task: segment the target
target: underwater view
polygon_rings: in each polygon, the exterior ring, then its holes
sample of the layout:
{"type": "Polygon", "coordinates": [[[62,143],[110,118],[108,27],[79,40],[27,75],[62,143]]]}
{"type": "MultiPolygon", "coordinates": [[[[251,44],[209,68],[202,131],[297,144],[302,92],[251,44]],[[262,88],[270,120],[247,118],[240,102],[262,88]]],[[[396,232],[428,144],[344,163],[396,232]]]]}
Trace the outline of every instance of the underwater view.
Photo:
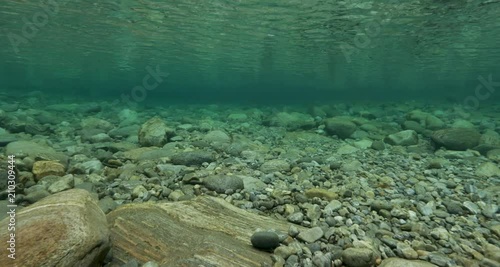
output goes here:
{"type": "Polygon", "coordinates": [[[2,0],[0,10],[0,202],[0,267],[74,266],[133,267],[303,267],[500,267],[500,0],[340,0],[138,0],[2,0]]]}

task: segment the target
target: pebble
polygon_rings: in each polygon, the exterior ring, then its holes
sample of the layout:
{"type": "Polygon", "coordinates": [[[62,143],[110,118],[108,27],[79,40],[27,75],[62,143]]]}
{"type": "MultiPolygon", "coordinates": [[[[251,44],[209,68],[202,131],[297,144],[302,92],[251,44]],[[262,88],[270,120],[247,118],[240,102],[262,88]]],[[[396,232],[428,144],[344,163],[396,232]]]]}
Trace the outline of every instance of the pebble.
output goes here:
{"type": "Polygon", "coordinates": [[[299,233],[297,237],[300,240],[308,243],[312,243],[318,240],[322,237],[324,233],[322,229],[319,227],[313,227],[315,228],[308,229],[299,233]]]}
{"type": "Polygon", "coordinates": [[[265,231],[261,231],[259,232],[255,232],[251,237],[251,242],[253,247],[264,250],[270,250],[274,249],[280,245],[279,238],[279,237],[275,232],[265,231]]]}

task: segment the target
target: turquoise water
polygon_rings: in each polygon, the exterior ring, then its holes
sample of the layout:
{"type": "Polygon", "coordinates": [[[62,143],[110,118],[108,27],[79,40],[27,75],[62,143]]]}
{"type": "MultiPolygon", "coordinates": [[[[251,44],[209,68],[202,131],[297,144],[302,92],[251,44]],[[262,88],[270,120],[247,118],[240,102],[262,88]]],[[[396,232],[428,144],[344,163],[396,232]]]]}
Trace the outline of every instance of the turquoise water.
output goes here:
{"type": "MultiPolygon", "coordinates": [[[[500,9],[495,1],[426,1],[398,3],[394,1],[270,1],[265,4],[257,0],[180,1],[109,1],[93,2],[72,0],[62,1],[53,0],[40,3],[31,2],[5,1],[2,5],[0,24],[2,28],[0,42],[0,89],[6,93],[38,90],[48,94],[76,96],[92,99],[116,99],[122,94],[127,94],[148,75],[147,67],[156,68],[170,75],[148,92],[145,101],[210,102],[287,102],[301,103],[307,101],[418,99],[450,100],[459,103],[474,92],[479,76],[493,75],[493,80],[499,79],[500,9]]],[[[498,93],[493,93],[487,100],[498,99],[498,93]]]]}

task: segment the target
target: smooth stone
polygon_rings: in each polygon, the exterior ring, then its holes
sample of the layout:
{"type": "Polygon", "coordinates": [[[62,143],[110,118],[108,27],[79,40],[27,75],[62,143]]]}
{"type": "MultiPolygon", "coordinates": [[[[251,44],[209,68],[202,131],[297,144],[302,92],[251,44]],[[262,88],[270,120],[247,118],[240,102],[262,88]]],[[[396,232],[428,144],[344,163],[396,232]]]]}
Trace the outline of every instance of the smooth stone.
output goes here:
{"type": "Polygon", "coordinates": [[[372,250],[367,248],[348,248],[343,251],[341,255],[343,263],[348,267],[372,267],[375,263],[376,257],[377,257],[376,253],[372,250]]]}
{"type": "Polygon", "coordinates": [[[201,150],[196,150],[194,151],[190,151],[178,153],[171,156],[171,162],[176,165],[188,165],[186,166],[200,165],[205,162],[209,163],[215,160],[213,153],[201,150]]]}
{"type": "Polygon", "coordinates": [[[280,245],[279,238],[279,236],[274,232],[265,231],[261,231],[253,234],[250,239],[253,247],[264,250],[270,250],[274,249],[280,245]]]}
{"type": "Polygon", "coordinates": [[[218,193],[223,193],[230,189],[236,191],[236,190],[240,190],[244,188],[244,184],[242,179],[238,176],[220,175],[213,175],[203,179],[203,185],[210,190],[215,191],[218,193]]]}
{"type": "Polygon", "coordinates": [[[448,128],[433,132],[431,138],[438,146],[442,146],[448,149],[453,150],[463,150],[470,149],[478,145],[481,135],[477,130],[469,128],[448,128]]]}
{"type": "Polygon", "coordinates": [[[330,118],[325,121],[325,129],[328,134],[333,135],[337,135],[340,139],[345,139],[351,136],[356,130],[357,129],[357,125],[350,120],[346,118],[330,118]]]}
{"type": "Polygon", "coordinates": [[[208,143],[230,143],[231,141],[231,139],[229,135],[222,131],[218,130],[214,130],[207,133],[203,138],[204,141],[208,143]]]}

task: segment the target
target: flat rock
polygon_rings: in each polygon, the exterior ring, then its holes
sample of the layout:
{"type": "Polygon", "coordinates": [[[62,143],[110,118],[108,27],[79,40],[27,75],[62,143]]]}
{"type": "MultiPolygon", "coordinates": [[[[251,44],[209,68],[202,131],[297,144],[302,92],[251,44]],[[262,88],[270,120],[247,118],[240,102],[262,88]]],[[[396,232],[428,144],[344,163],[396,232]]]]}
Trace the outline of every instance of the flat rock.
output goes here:
{"type": "Polygon", "coordinates": [[[30,141],[15,141],[10,143],[6,147],[6,155],[14,155],[18,158],[24,158],[26,155],[34,159],[51,160],[58,161],[67,167],[68,158],[64,153],[56,152],[53,148],[30,141]]]}
{"type": "Polygon", "coordinates": [[[264,229],[270,226],[279,231],[286,232],[289,227],[289,223],[251,213],[233,206],[222,199],[205,196],[201,196],[188,201],[154,204],[145,203],[124,205],[109,213],[107,217],[111,230],[111,237],[113,241],[112,251],[114,258],[112,264],[120,266],[134,258],[141,263],[156,261],[161,266],[218,266],[222,267],[245,266],[259,266],[263,262],[271,265],[272,261],[267,252],[263,252],[253,248],[250,241],[255,229],[260,228],[264,229]]]}
{"type": "MultiPolygon", "coordinates": [[[[86,190],[74,189],[49,196],[30,206],[24,208],[16,213],[16,246],[19,252],[16,258],[16,266],[99,266],[109,250],[110,246],[109,232],[105,215],[91,196],[86,190]]],[[[7,227],[0,227],[0,239],[5,245],[10,233],[7,227]]],[[[7,256],[8,250],[3,248],[0,253],[3,262],[9,260],[7,256]]],[[[5,218],[0,224],[7,225],[9,218],[5,218]]]]}
{"type": "Polygon", "coordinates": [[[383,260],[379,267],[430,267],[437,267],[437,265],[425,261],[419,260],[409,260],[398,258],[388,258],[384,260],[383,260]]]}
{"type": "Polygon", "coordinates": [[[299,233],[297,237],[298,239],[308,243],[312,243],[318,240],[322,237],[324,233],[322,229],[319,227],[313,227],[315,228],[308,229],[299,233]]]}

